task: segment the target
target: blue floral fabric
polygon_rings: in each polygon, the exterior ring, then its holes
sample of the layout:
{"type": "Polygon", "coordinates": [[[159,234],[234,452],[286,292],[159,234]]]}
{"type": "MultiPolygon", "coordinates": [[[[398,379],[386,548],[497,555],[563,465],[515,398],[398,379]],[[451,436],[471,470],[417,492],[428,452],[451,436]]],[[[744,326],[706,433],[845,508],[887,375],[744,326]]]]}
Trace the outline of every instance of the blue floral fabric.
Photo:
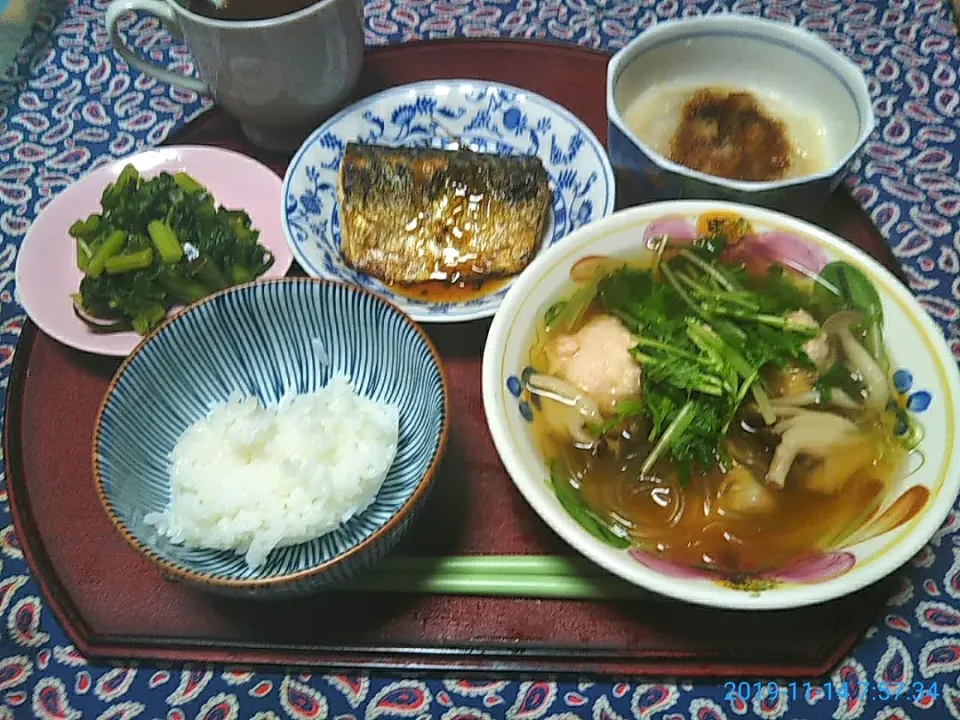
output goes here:
{"type": "MultiPolygon", "coordinates": [[[[5,491],[0,491],[0,718],[390,718],[643,718],[673,720],[749,717],[811,719],[960,718],[960,516],[955,510],[929,546],[912,561],[909,573],[880,620],[829,678],[803,683],[642,682],[636,683],[476,682],[250,672],[217,667],[171,671],[147,667],[92,666],[73,649],[43,602],[24,562],[11,525],[5,491]]],[[[656,21],[699,13],[733,11],[788,21],[818,32],[860,64],[868,76],[880,125],[855,168],[854,193],[884,234],[920,300],[938,322],[959,360],[960,198],[958,125],[960,53],[951,5],[945,0],[739,0],[369,0],[365,5],[369,45],[454,36],[543,38],[614,50],[656,21]]],[[[131,71],[111,50],[102,20],[107,0],[71,0],[44,14],[22,54],[18,78],[0,82],[0,386],[5,387],[23,316],[13,287],[16,251],[33,218],[64,187],[97,165],[157,143],[206,109],[206,101],[131,71]]],[[[151,18],[141,16],[125,28],[131,43],[171,68],[192,70],[190,55],[151,18]]],[[[902,377],[900,392],[910,392],[909,378],[902,377]]]]}

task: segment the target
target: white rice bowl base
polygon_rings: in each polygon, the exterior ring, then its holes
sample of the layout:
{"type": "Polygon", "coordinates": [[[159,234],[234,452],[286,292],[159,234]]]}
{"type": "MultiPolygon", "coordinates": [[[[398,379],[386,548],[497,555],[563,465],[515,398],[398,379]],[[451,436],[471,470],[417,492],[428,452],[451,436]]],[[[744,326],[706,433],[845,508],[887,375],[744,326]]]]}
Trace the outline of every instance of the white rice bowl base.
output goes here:
{"type": "Polygon", "coordinates": [[[185,430],[170,456],[171,500],[165,512],[148,514],[144,521],[172,543],[194,548],[236,551],[252,570],[262,566],[273,549],[309,541],[331,531],[372,505],[396,456],[399,434],[399,409],[357,395],[346,377],[338,376],[318,392],[284,397],[276,406],[262,407],[256,398],[235,395],[185,430]]]}

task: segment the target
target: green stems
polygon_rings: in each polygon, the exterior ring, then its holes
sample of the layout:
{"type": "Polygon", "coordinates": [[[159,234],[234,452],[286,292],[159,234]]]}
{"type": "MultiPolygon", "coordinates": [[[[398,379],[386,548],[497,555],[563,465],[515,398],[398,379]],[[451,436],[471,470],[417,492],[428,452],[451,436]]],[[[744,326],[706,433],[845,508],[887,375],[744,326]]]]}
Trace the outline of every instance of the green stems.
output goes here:
{"type": "Polygon", "coordinates": [[[135,271],[149,267],[153,260],[153,252],[151,248],[147,247],[142,250],[129,253],[113,255],[105,260],[105,268],[108,274],[118,274],[135,271]]]}
{"type": "Polygon", "coordinates": [[[86,274],[93,278],[99,277],[103,273],[107,259],[119,253],[126,243],[127,239],[126,233],[119,230],[115,230],[106,238],[87,263],[86,274]]]}
{"type": "Polygon", "coordinates": [[[674,437],[682,434],[692,419],[693,403],[689,400],[681,409],[659,439],[653,449],[645,460],[641,470],[641,475],[648,475],[653,466],[667,448],[674,437]]]}
{"type": "Polygon", "coordinates": [[[173,229],[167,223],[157,220],[153,220],[148,225],[148,233],[161,258],[162,262],[166,264],[173,264],[177,262],[183,257],[184,251],[173,229]]]}

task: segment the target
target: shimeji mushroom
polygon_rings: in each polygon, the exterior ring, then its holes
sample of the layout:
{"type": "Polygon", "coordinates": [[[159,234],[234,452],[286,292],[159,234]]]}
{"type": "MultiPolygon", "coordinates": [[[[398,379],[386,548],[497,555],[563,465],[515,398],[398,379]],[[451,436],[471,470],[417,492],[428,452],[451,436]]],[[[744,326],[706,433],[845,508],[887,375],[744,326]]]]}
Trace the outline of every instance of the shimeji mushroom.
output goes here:
{"type": "Polygon", "coordinates": [[[889,385],[884,371],[863,345],[854,337],[850,329],[853,324],[861,320],[861,315],[854,311],[845,310],[834,314],[824,322],[823,328],[828,334],[836,336],[850,366],[862,376],[866,392],[866,407],[875,410],[884,410],[890,398],[889,385]]]}
{"type": "Polygon", "coordinates": [[[601,424],[604,420],[598,405],[594,400],[571,384],[559,378],[550,375],[533,373],[527,378],[526,386],[529,391],[541,397],[544,417],[549,425],[556,431],[568,434],[577,443],[584,446],[593,446],[598,439],[585,428],[587,423],[601,424]]]}
{"type": "Polygon", "coordinates": [[[779,488],[784,487],[786,477],[797,457],[802,454],[817,457],[824,457],[832,452],[839,446],[852,443],[860,437],[859,429],[851,420],[832,413],[798,410],[793,415],[774,426],[772,430],[780,436],[780,442],[777,447],[767,472],[766,479],[768,483],[779,488]]]}
{"type": "Polygon", "coordinates": [[[821,403],[828,406],[851,410],[860,409],[860,404],[846,393],[838,388],[830,388],[829,396],[826,400],[821,392],[814,390],[797,395],[777,398],[771,401],[771,405],[775,413],[779,416],[791,415],[793,410],[821,403]]]}

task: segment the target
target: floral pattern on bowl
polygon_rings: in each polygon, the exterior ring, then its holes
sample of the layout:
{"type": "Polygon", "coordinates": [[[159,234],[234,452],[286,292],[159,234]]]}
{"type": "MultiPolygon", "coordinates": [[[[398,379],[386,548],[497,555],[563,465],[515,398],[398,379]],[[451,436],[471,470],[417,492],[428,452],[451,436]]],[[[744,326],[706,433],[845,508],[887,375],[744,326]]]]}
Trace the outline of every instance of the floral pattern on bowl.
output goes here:
{"type": "Polygon", "coordinates": [[[808,224],[764,209],[705,201],[682,201],[632,208],[577,233],[563,249],[553,249],[528,271],[508,297],[488,336],[484,365],[484,398],[494,442],[514,482],[541,517],[569,543],[606,569],[645,588],[688,601],[720,607],[765,609],[797,607],[847,594],[876,581],[910,559],[935,532],[960,488],[960,461],[953,450],[956,400],[960,395],[956,369],[937,329],[905,288],[871,258],[844,241],[808,224]],[[594,518],[575,517],[558,493],[547,462],[532,443],[531,424],[538,411],[537,395],[526,391],[530,329],[601,260],[654,250],[663,234],[675,241],[695,241],[708,222],[735,222],[737,217],[750,220],[744,226],[729,225],[739,239],[727,248],[726,257],[742,262],[750,273],[763,273],[775,262],[812,279],[856,281],[862,293],[873,293],[882,313],[883,335],[899,339],[888,351],[890,404],[898,412],[892,431],[905,450],[908,466],[873,512],[822,552],[811,552],[776,570],[736,575],[676,564],[629,541],[596,530],[594,518]]]}
{"type": "MultiPolygon", "coordinates": [[[[891,402],[897,414],[897,421],[895,430],[898,436],[905,436],[912,432],[916,433],[920,430],[911,420],[911,416],[922,414],[929,409],[933,401],[933,397],[930,391],[923,389],[913,390],[914,379],[913,375],[909,370],[902,368],[892,374],[892,382],[895,394],[891,402]]],[[[918,438],[914,437],[913,442],[919,444],[918,438]]]]}
{"type": "Polygon", "coordinates": [[[475,151],[509,155],[536,155],[547,170],[553,201],[540,252],[574,231],[613,212],[615,200],[614,173],[602,145],[583,123],[562,107],[531,92],[500,84],[471,80],[424,82],[393,88],[358,102],[328,120],[307,139],[288,167],[283,186],[283,227],[296,260],[310,276],[356,284],[389,300],[415,320],[422,322],[460,322],[493,316],[511,284],[491,283],[490,293],[458,301],[411,297],[347,266],[340,251],[341,229],[337,196],[337,176],[348,141],[394,146],[454,149],[462,146],[475,151]]]}

